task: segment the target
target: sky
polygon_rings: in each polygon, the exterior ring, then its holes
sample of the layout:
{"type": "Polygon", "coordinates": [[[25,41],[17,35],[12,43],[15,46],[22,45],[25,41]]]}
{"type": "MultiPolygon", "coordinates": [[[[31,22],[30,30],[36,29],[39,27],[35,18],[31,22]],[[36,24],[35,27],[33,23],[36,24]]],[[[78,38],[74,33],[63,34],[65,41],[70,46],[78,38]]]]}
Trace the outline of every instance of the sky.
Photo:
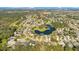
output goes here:
{"type": "Polygon", "coordinates": [[[0,7],[79,7],[79,0],[0,0],[0,7]]]}

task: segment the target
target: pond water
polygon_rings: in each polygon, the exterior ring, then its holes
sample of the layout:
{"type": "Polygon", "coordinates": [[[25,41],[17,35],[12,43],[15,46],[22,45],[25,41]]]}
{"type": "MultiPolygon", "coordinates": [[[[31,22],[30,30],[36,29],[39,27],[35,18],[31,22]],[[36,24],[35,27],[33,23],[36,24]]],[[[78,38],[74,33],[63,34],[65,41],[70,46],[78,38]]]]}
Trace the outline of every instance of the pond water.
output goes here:
{"type": "Polygon", "coordinates": [[[54,26],[53,28],[52,26],[47,24],[46,27],[47,25],[48,29],[44,31],[36,30],[34,30],[36,34],[43,35],[49,35],[54,31],[56,30],[54,26]]]}

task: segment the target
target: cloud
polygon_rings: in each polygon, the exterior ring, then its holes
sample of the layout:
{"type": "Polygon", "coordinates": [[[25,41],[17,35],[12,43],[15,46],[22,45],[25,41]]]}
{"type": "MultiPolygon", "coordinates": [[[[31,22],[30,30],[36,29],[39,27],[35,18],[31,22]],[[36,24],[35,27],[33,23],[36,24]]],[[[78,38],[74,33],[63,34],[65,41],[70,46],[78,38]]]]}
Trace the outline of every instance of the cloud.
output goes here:
{"type": "Polygon", "coordinates": [[[78,4],[79,0],[0,0],[0,7],[69,7],[67,6],[74,7],[79,7],[79,2],[78,4]]]}

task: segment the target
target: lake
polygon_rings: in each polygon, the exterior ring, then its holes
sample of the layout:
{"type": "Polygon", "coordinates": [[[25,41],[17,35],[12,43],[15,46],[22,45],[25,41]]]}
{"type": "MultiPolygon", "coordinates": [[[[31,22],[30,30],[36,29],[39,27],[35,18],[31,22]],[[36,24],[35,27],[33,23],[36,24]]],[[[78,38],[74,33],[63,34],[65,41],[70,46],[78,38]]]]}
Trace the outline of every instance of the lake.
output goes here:
{"type": "Polygon", "coordinates": [[[41,35],[49,35],[54,31],[56,30],[55,27],[52,26],[48,24],[46,25],[48,28],[48,29],[44,31],[36,30],[34,30],[35,33],[41,35]]]}

